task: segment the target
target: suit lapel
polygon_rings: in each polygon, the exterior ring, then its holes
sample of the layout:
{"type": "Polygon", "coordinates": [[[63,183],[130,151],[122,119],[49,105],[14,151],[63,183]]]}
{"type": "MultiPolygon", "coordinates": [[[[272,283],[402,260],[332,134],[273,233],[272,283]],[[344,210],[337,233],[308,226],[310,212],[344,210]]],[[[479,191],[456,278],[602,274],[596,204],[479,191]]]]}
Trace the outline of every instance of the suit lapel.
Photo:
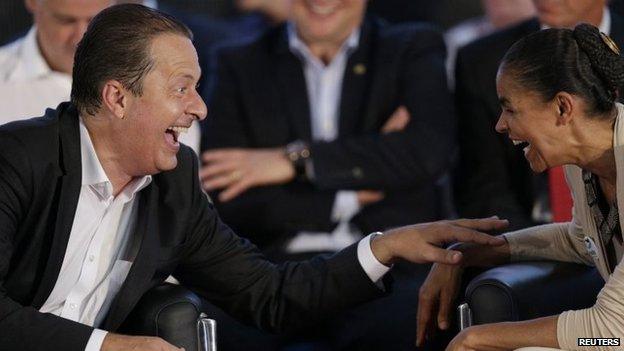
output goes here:
{"type": "Polygon", "coordinates": [[[364,116],[363,112],[367,101],[366,96],[370,85],[368,83],[372,74],[371,54],[374,50],[371,50],[373,33],[371,21],[365,21],[361,31],[360,40],[358,47],[350,56],[345,67],[341,95],[339,110],[339,137],[342,137],[353,134],[364,116]]]}
{"type": "Polygon", "coordinates": [[[139,244],[134,246],[138,248],[136,257],[126,278],[119,292],[113,301],[108,315],[104,323],[104,329],[113,331],[117,329],[125,319],[141,297],[154,274],[156,261],[158,254],[159,238],[158,213],[158,188],[154,181],[149,186],[140,193],[137,224],[133,240],[139,244]]]}
{"type": "Polygon", "coordinates": [[[276,50],[277,56],[274,65],[275,75],[281,100],[279,103],[285,103],[289,116],[288,120],[291,125],[295,138],[302,139],[307,141],[311,140],[311,127],[309,102],[307,94],[307,87],[301,62],[289,49],[287,37],[286,26],[283,26],[277,37],[276,50]]]}
{"type": "Polygon", "coordinates": [[[54,235],[52,242],[50,254],[38,289],[31,305],[38,309],[44,304],[56,283],[62,264],[67,246],[72,226],[80,193],[82,172],[81,165],[79,125],[78,114],[75,108],[67,103],[59,105],[57,110],[59,122],[59,166],[61,175],[58,184],[58,204],[54,235]]]}

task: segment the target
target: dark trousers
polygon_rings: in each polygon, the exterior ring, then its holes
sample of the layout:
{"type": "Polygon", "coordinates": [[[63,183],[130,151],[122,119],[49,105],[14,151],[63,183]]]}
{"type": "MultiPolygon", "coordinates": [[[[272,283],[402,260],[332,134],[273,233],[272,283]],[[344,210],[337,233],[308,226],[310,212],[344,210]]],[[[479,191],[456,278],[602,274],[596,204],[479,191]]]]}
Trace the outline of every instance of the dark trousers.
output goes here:
{"type": "MultiPolygon", "coordinates": [[[[294,351],[357,350],[415,350],[417,304],[419,288],[429,272],[430,265],[421,265],[398,263],[391,272],[394,281],[393,288],[389,295],[366,303],[339,314],[329,320],[291,335],[274,335],[240,323],[213,305],[207,304],[205,309],[210,317],[217,320],[218,350],[223,351],[241,350],[250,351],[269,351],[273,350],[294,351]]],[[[443,350],[451,335],[447,333],[429,342],[422,350],[443,350]]]]}

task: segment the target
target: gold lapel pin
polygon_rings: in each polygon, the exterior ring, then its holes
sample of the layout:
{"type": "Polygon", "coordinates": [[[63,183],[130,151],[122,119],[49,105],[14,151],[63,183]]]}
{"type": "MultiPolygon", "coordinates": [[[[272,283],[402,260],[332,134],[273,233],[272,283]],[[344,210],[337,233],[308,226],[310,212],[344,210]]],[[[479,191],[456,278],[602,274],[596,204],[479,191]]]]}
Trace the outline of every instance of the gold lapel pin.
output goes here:
{"type": "Polygon", "coordinates": [[[357,75],[362,75],[366,73],[366,67],[364,64],[360,63],[358,64],[356,64],[353,68],[353,72],[357,75]]]}

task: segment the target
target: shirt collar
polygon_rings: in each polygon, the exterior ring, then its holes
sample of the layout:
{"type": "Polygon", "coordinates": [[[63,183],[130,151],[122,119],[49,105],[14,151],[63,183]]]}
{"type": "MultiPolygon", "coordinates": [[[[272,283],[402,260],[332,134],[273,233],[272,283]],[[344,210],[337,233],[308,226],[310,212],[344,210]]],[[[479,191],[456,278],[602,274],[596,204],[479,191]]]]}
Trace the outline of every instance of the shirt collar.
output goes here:
{"type": "MultiPolygon", "coordinates": [[[[298,35],[294,24],[290,20],[287,24],[288,44],[291,52],[301,55],[309,59],[313,57],[317,60],[312,54],[309,49],[307,45],[302,41],[298,35]]],[[[361,28],[359,27],[352,31],[352,32],[342,45],[339,51],[339,55],[342,54],[348,54],[352,52],[358,48],[360,39],[361,32],[361,28]]]]}
{"type": "Polygon", "coordinates": [[[53,72],[45,60],[40,50],[37,40],[37,31],[34,25],[28,32],[26,36],[25,36],[19,49],[19,55],[21,64],[16,67],[9,79],[22,79],[27,80],[34,79],[46,76],[53,72]]]}
{"type": "MultiPolygon", "coordinates": [[[[598,27],[600,31],[608,35],[611,35],[610,30],[611,32],[611,24],[612,20],[609,8],[605,7],[603,11],[603,14],[601,22],[598,27]]],[[[552,27],[542,24],[540,29],[548,29],[552,27]]]]}
{"type": "MultiPolygon", "coordinates": [[[[101,164],[97,156],[88,131],[83,121],[82,117],[79,117],[80,131],[81,158],[82,170],[82,186],[89,186],[94,190],[105,200],[111,198],[113,193],[112,185],[101,164]]],[[[151,174],[146,176],[135,178],[126,186],[122,192],[126,198],[130,199],[138,192],[151,183],[152,179],[151,174]]]]}

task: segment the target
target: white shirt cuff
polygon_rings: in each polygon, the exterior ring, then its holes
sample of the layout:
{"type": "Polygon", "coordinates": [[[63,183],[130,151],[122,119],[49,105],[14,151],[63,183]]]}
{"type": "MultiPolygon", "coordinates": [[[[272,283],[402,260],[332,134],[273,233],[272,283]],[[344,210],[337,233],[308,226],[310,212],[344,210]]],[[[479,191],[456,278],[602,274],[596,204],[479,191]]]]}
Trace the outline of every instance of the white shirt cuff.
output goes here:
{"type": "Polygon", "coordinates": [[[360,206],[359,202],[357,198],[357,192],[353,191],[345,191],[343,190],[336,193],[335,199],[332,211],[331,218],[333,222],[346,222],[350,221],[352,217],[360,211],[360,206]]]}
{"type": "Polygon", "coordinates": [[[94,329],[91,335],[85,348],[85,351],[100,351],[101,347],[103,343],[104,339],[108,332],[104,330],[98,329],[94,329]]]}
{"type": "Polygon", "coordinates": [[[391,267],[386,266],[377,260],[372,251],[370,242],[374,234],[371,234],[361,240],[358,244],[357,251],[358,260],[363,269],[372,282],[377,284],[384,275],[389,271],[391,267]]]}

